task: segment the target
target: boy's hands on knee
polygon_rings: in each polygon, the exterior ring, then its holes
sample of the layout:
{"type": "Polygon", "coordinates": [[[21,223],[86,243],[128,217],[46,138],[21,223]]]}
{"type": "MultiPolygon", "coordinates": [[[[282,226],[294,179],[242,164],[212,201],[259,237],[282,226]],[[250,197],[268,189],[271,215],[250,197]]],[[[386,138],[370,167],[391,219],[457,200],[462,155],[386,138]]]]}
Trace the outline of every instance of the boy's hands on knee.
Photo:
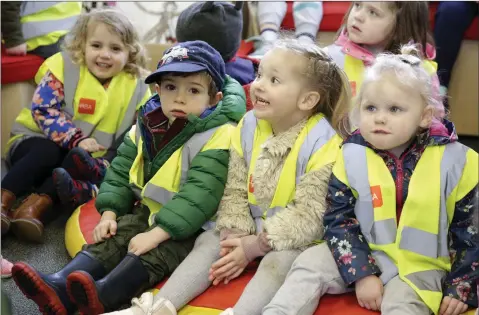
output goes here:
{"type": "Polygon", "coordinates": [[[98,223],[93,232],[94,243],[98,243],[115,235],[117,230],[117,226],[116,215],[113,211],[105,211],[102,215],[100,222],[98,223]]]}
{"type": "Polygon", "coordinates": [[[128,252],[132,253],[138,256],[146,253],[155,248],[160,244],[170,238],[169,234],[161,228],[157,226],[149,231],[142,233],[138,234],[130,240],[128,248],[128,252]]]}
{"type": "Polygon", "coordinates": [[[224,254],[224,256],[215,262],[212,266],[209,271],[209,280],[213,281],[213,285],[216,285],[223,281],[226,284],[231,280],[239,276],[243,271],[249,262],[245,254],[240,238],[231,239],[225,240],[220,243],[222,248],[220,252],[224,254]]]}
{"type": "Polygon", "coordinates": [[[384,289],[383,284],[379,277],[374,275],[370,275],[359,280],[355,284],[355,289],[358,302],[360,306],[369,310],[380,311],[381,307],[383,293],[384,289]]]}
{"type": "Polygon", "coordinates": [[[442,301],[440,308],[439,315],[457,315],[462,314],[466,312],[468,308],[468,305],[454,298],[447,296],[445,296],[442,301]]]}
{"type": "Polygon", "coordinates": [[[87,138],[79,142],[78,146],[88,152],[92,153],[100,151],[106,150],[106,148],[98,143],[96,139],[92,138],[87,138]]]}

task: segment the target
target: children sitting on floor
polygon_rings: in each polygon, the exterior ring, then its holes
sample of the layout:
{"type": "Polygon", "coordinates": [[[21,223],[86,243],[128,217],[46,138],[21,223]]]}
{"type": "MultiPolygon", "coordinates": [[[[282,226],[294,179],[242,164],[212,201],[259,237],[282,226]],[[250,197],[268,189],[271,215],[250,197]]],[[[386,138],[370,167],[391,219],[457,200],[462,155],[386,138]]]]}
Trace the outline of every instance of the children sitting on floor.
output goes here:
{"type": "Polygon", "coordinates": [[[453,123],[434,115],[437,100],[432,94],[430,74],[423,68],[418,49],[410,46],[403,48],[401,55],[381,54],[365,73],[363,85],[351,114],[352,121],[360,128],[344,142],[333,169],[327,196],[328,209],[324,218],[326,242],[305,251],[294,262],[292,269],[278,293],[263,311],[263,315],[292,314],[312,315],[324,294],[340,294],[354,288],[359,306],[388,315],[459,315],[478,304],[476,287],[479,276],[479,243],[478,232],[473,222],[473,210],[478,208],[478,153],[458,142],[453,123]]]}
{"type": "Polygon", "coordinates": [[[88,245],[57,273],[45,275],[26,263],[16,263],[13,268],[13,278],[23,293],[37,304],[42,312],[54,310],[55,314],[65,314],[78,308],[82,314],[97,314],[117,309],[141,291],[151,287],[173,272],[193,248],[197,235],[212,228],[209,220],[215,215],[225,187],[229,157],[230,136],[245,112],[245,98],[243,89],[238,82],[225,74],[224,61],[219,53],[204,41],[191,41],[178,44],[166,51],[155,72],[146,79],[145,83],[154,83],[157,94],[153,96],[140,108],[136,125],[127,133],[115,159],[108,170],[96,201],[96,207],[101,214],[101,219],[94,231],[94,244],[88,245]]]}

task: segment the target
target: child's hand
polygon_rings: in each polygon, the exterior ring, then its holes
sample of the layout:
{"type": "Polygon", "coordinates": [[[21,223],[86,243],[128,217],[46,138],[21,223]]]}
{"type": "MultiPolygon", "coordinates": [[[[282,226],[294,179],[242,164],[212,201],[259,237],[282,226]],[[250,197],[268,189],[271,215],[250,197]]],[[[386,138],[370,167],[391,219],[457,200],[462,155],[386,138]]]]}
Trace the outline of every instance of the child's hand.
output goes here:
{"type": "Polygon", "coordinates": [[[6,48],[6,54],[9,55],[15,55],[22,56],[26,55],[27,51],[27,45],[26,43],[22,43],[22,44],[12,47],[8,48],[6,48]]]}
{"type": "Polygon", "coordinates": [[[78,147],[79,147],[88,152],[92,153],[100,151],[106,150],[106,148],[98,143],[95,138],[87,138],[79,142],[78,147]]]}
{"type": "Polygon", "coordinates": [[[102,218],[95,228],[93,232],[93,234],[94,242],[97,243],[109,238],[115,235],[117,230],[117,225],[116,216],[113,212],[114,217],[111,215],[106,215],[106,212],[110,212],[113,213],[111,211],[106,211],[102,216],[102,218]]]}
{"type": "Polygon", "coordinates": [[[361,279],[356,282],[355,287],[356,294],[358,302],[360,306],[369,310],[380,311],[382,301],[383,291],[383,285],[382,281],[378,277],[374,275],[370,275],[361,279]]]}
{"type": "Polygon", "coordinates": [[[241,239],[237,238],[236,239],[232,239],[221,242],[222,246],[222,249],[233,250],[220,259],[214,263],[210,269],[209,274],[209,280],[213,281],[213,285],[216,285],[223,281],[226,284],[231,280],[239,276],[243,271],[249,262],[247,259],[243,249],[241,245],[241,239]]]}
{"type": "Polygon", "coordinates": [[[439,315],[457,315],[462,314],[466,312],[468,308],[468,305],[464,303],[459,300],[452,298],[448,296],[445,296],[442,301],[440,308],[439,315]]]}
{"type": "Polygon", "coordinates": [[[161,243],[166,240],[170,238],[169,234],[159,227],[156,227],[151,230],[147,232],[138,234],[130,240],[128,248],[128,252],[132,253],[138,256],[148,252],[154,248],[155,248],[161,243]]]}

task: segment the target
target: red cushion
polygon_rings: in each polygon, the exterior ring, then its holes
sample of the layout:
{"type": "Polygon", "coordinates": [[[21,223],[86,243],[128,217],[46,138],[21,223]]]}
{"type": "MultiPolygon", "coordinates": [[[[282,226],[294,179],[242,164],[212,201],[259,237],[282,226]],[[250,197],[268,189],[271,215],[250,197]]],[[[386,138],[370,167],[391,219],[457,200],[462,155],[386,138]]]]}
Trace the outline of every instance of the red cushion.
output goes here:
{"type": "Polygon", "coordinates": [[[26,81],[34,78],[35,75],[44,60],[40,57],[35,55],[28,54],[25,56],[12,56],[6,55],[4,50],[2,47],[1,56],[1,83],[4,84],[26,81]]]}
{"type": "MultiPolygon", "coordinates": [[[[228,285],[220,284],[217,286],[212,286],[199,296],[187,304],[190,306],[223,310],[234,305],[239,298],[247,284],[253,276],[257,267],[253,265],[254,266],[249,267],[243,275],[232,281],[228,285]]],[[[350,294],[334,295],[326,295],[321,300],[318,308],[314,314],[317,315],[342,315],[346,314],[363,315],[368,315],[379,314],[376,312],[369,311],[360,307],[358,304],[354,293],[348,293],[350,294]]],[[[155,287],[159,289],[166,282],[164,281],[155,287]]],[[[200,315],[201,311],[196,314],[200,315]]]]}
{"type": "MultiPolygon", "coordinates": [[[[350,5],[351,1],[339,2],[329,2],[323,1],[323,18],[321,22],[319,30],[327,32],[336,32],[342,24],[342,20],[350,5]]],[[[287,1],[287,12],[281,26],[284,29],[290,30],[294,29],[293,8],[293,1],[287,1]]]]}
{"type": "MultiPolygon", "coordinates": [[[[231,282],[227,285],[221,284],[217,286],[212,286],[199,296],[187,304],[194,307],[200,307],[212,309],[219,309],[223,310],[234,305],[239,298],[247,284],[253,276],[257,267],[257,263],[255,262],[248,266],[244,274],[231,282]]],[[[86,243],[93,244],[92,233],[94,228],[101,218],[95,207],[95,200],[92,200],[87,203],[79,207],[68,221],[65,232],[66,236],[66,246],[71,256],[74,256],[80,250],[82,245],[86,243]]],[[[365,310],[358,305],[354,293],[349,294],[337,295],[327,295],[321,301],[315,315],[341,315],[345,314],[364,315],[372,315],[377,313],[365,310]]],[[[166,280],[155,286],[160,289],[166,280]]],[[[197,311],[198,315],[212,313],[197,311]]]]}

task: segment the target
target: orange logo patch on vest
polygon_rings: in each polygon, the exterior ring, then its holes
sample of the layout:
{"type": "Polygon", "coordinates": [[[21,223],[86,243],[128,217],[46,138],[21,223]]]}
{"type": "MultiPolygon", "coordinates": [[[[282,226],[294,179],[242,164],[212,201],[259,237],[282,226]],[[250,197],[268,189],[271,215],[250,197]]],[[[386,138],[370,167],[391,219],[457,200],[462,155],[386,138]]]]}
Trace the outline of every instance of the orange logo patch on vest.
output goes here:
{"type": "Polygon", "coordinates": [[[372,198],[373,208],[381,207],[383,205],[383,201],[382,196],[381,189],[379,185],[375,186],[372,186],[370,187],[371,193],[372,198]]]}
{"type": "Polygon", "coordinates": [[[356,81],[350,81],[350,85],[351,91],[353,97],[356,96],[356,81]]]}
{"type": "Polygon", "coordinates": [[[248,187],[249,193],[254,193],[254,186],[253,182],[252,173],[249,178],[249,183],[248,187]]]}
{"type": "Polygon", "coordinates": [[[82,114],[88,114],[93,115],[95,111],[96,104],[96,100],[84,98],[81,98],[79,102],[78,108],[78,112],[82,114]]]}

